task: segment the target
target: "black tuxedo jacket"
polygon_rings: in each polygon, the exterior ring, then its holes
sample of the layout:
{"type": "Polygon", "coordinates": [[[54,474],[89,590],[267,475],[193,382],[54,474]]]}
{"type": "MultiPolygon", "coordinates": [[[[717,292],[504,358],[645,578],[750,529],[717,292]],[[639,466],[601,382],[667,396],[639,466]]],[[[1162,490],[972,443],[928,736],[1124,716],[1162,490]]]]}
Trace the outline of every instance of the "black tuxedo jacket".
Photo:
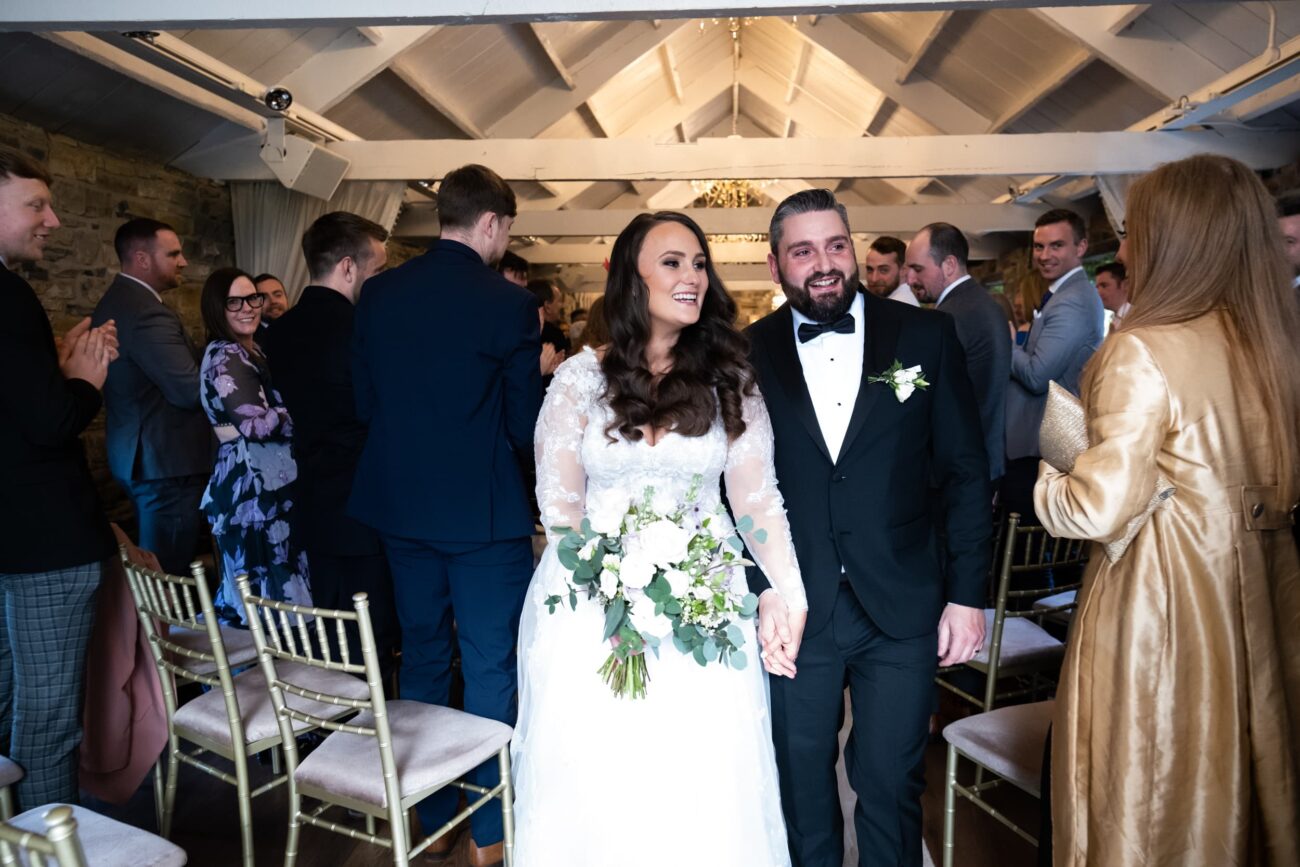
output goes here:
{"type": "Polygon", "coordinates": [[[307,286],[296,304],[283,314],[261,339],[277,387],[294,423],[293,445],[298,468],[297,527],[310,556],[313,551],[339,556],[357,556],[383,553],[377,532],[346,515],[346,506],[367,434],[367,426],[357,417],[352,380],[351,353],[355,311],[353,304],[337,292],[321,286],[307,286]]]}
{"type": "Polygon", "coordinates": [[[530,453],[542,396],[539,365],[541,349],[537,298],[487,266],[469,246],[440,239],[424,254],[367,281],[357,307],[353,343],[353,381],[359,417],[370,425],[349,503],[349,513],[383,533],[415,540],[450,542],[493,542],[530,536],[535,527],[517,454],[530,453]]]}
{"type": "Polygon", "coordinates": [[[59,368],[52,328],[36,294],[25,280],[0,265],[0,479],[4,479],[4,492],[0,499],[0,573],[46,572],[100,561],[112,555],[117,546],[100,506],[79,435],[96,416],[102,403],[98,390],[85,380],[65,379],[59,368]]]}
{"type": "Polygon", "coordinates": [[[988,458],[991,479],[1000,479],[1005,472],[1006,392],[1010,377],[1011,352],[1012,342],[1005,315],[984,286],[971,278],[951,290],[935,309],[953,317],[958,337],[963,348],[968,373],[977,399],[988,458]]]}
{"type": "MultiPolygon", "coordinates": [[[[982,608],[991,546],[990,485],[978,410],[952,318],[864,294],[864,353],[862,382],[838,460],[832,461],[820,429],[796,349],[792,314],[788,304],[749,327],[752,360],[774,428],[776,476],[786,507],[810,606],[806,634],[813,634],[828,623],[841,580],[847,580],[876,625],[893,638],[915,637],[934,630],[946,601],[982,608]],[[930,385],[900,404],[889,385],[865,382],[897,360],[906,368],[919,364],[930,385]],[[946,539],[946,564],[939,561],[931,488],[938,487],[945,504],[941,518],[946,539]]],[[[757,593],[770,586],[764,576],[751,569],[750,584],[757,593]]]]}
{"type": "Polygon", "coordinates": [[[120,345],[120,357],[111,365],[104,389],[107,451],[111,473],[122,481],[151,480],[211,474],[215,449],[213,433],[200,404],[199,353],[186,334],[180,317],[144,286],[120,274],[112,282],[91,316],[95,327],[115,319],[120,345]]]}

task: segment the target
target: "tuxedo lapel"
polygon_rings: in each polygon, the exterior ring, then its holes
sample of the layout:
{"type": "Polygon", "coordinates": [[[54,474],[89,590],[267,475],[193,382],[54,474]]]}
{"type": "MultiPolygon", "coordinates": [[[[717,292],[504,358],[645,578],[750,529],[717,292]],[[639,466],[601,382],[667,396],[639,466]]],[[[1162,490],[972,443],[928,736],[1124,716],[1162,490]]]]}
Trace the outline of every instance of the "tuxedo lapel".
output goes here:
{"type": "Polygon", "coordinates": [[[795,415],[807,429],[812,439],[829,462],[834,463],[824,439],[804,376],[803,370],[795,345],[793,318],[788,304],[778,310],[774,315],[773,335],[768,337],[770,353],[775,375],[795,415]]]}
{"type": "Polygon", "coordinates": [[[840,452],[841,457],[847,453],[852,443],[861,430],[874,404],[887,389],[884,385],[868,383],[869,377],[879,375],[893,363],[898,337],[898,324],[896,319],[890,315],[888,305],[895,302],[881,300],[867,292],[863,292],[865,321],[863,331],[864,346],[863,361],[859,391],[840,452]]]}

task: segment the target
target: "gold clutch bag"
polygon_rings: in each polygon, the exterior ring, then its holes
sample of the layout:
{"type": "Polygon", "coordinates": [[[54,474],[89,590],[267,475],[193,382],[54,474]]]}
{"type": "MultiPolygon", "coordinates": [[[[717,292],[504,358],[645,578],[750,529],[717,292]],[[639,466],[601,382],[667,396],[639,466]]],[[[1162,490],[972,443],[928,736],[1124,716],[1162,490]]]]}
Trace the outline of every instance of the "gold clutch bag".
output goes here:
{"type": "MultiPolygon", "coordinates": [[[[1072,472],[1077,456],[1089,447],[1086,418],[1082,402],[1071,393],[1053,381],[1049,383],[1049,389],[1045,412],[1039,434],[1040,453],[1043,460],[1060,472],[1072,472]]],[[[1111,563],[1117,562],[1154,510],[1175,493],[1175,487],[1162,475],[1157,475],[1156,487],[1142,514],[1128,522],[1122,538],[1102,544],[1111,563]]]]}

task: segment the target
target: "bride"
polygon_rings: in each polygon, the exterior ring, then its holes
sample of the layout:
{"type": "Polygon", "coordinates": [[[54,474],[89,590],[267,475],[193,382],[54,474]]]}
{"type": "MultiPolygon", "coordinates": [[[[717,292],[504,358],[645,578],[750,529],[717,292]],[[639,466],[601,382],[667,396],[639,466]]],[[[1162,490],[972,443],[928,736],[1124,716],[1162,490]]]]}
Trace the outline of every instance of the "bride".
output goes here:
{"type": "MultiPolygon", "coordinates": [[[[665,641],[658,656],[648,656],[648,696],[637,700],[615,697],[597,672],[610,649],[601,639],[604,616],[598,602],[579,597],[576,611],[563,604],[549,614],[545,598],[562,590],[568,571],[557,561],[555,527],[579,526],[589,501],[613,494],[639,496],[646,487],[681,500],[696,477],[704,478],[699,504],[708,510],[720,502],[719,480],[724,478],[732,515],[752,517],[753,530],[743,536],[748,550],[774,586],[762,599],[763,660],[770,672],[791,675],[807,603],[772,465],[772,429],[745,354],[745,339],[734,328],[736,307],[714,271],[703,232],[690,218],[676,213],[640,214],[622,231],[613,248],[604,306],[612,342],[564,361],[550,386],[536,430],[538,498],[549,541],[526,598],[519,639],[520,712],[512,749],[516,781],[517,867],[692,864],[783,867],[790,864],[778,789],[764,674],[757,664],[739,670],[712,663],[704,668],[665,641]]],[[[747,657],[757,658],[754,621],[741,620],[747,657]]],[[[732,579],[744,593],[744,570],[737,569],[732,579]]]]}

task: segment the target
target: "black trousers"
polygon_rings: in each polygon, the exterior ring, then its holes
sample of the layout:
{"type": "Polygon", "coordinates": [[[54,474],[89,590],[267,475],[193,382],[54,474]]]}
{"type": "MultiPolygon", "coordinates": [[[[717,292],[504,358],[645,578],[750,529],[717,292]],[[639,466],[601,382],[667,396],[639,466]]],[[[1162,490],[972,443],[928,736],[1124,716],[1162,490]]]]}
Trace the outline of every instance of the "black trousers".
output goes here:
{"type": "Polygon", "coordinates": [[[199,506],[208,480],[207,476],[196,475],[163,479],[126,481],[118,480],[132,501],[138,515],[140,547],[155,554],[164,571],[170,574],[186,576],[195,555],[201,530],[205,520],[199,506]]]}
{"type": "MultiPolygon", "coordinates": [[[[368,594],[369,610],[379,658],[379,667],[388,693],[395,668],[394,651],[400,646],[401,634],[394,598],[392,579],[386,556],[382,553],[366,555],[335,555],[308,547],[307,551],[313,602],[316,607],[346,610],[353,610],[352,596],[360,591],[368,594]]],[[[361,657],[359,633],[355,623],[347,623],[346,631],[350,660],[360,663],[361,657]]],[[[338,641],[334,632],[330,632],[331,651],[337,656],[340,648],[332,646],[338,641]]]]}
{"type": "Polygon", "coordinates": [[[797,662],[797,678],[771,678],[773,731],[782,802],[794,867],[843,867],[843,827],[835,773],[839,730],[843,721],[843,691],[848,685],[853,719],[844,757],[848,779],[858,798],[854,821],[862,867],[920,867],[922,860],[920,797],[924,789],[924,760],[937,659],[937,631],[907,639],[892,639],[874,624],[848,585],[842,582],[832,617],[825,628],[804,638],[797,662]]]}

